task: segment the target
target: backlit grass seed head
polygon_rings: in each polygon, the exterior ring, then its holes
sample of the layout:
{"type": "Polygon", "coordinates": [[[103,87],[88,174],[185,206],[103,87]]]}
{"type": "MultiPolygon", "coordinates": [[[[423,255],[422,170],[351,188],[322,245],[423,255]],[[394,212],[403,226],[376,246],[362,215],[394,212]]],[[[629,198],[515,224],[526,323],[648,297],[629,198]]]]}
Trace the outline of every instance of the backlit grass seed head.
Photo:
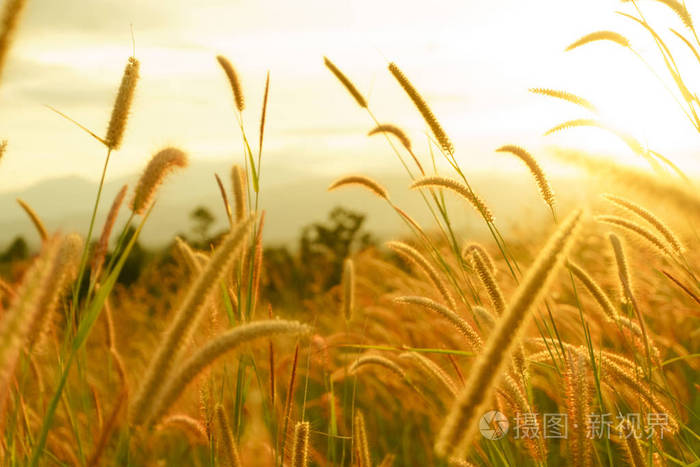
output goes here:
{"type": "Polygon", "coordinates": [[[466,339],[468,344],[473,350],[478,351],[482,348],[482,341],[477,331],[465,320],[452,310],[426,297],[412,296],[401,296],[394,299],[395,303],[408,304],[420,306],[437,313],[441,315],[449,321],[466,339]]]}
{"type": "MultiPolygon", "coordinates": [[[[693,28],[693,23],[692,18],[690,14],[685,5],[681,1],[675,0],[654,0],[665,5],[672,10],[679,17],[686,27],[692,30],[693,28]]],[[[629,2],[632,0],[621,0],[624,2],[629,2]]]]}
{"type": "Polygon", "coordinates": [[[238,450],[229,421],[222,404],[217,404],[215,411],[216,418],[221,438],[222,449],[225,457],[228,462],[227,466],[234,467],[240,467],[242,466],[238,450]]]}
{"type": "Polygon", "coordinates": [[[363,187],[370,191],[377,196],[386,200],[389,200],[389,196],[387,190],[376,181],[368,177],[361,175],[349,175],[341,178],[335,181],[327,188],[329,192],[341,187],[353,185],[358,185],[363,187]]]}
{"type": "Polygon", "coordinates": [[[586,35],[582,37],[568,46],[564,51],[569,51],[586,44],[597,41],[611,41],[623,47],[629,47],[630,45],[629,40],[620,34],[613,31],[605,30],[601,31],[597,31],[586,35]]]}
{"type": "Polygon", "coordinates": [[[2,160],[7,148],[7,140],[3,140],[1,141],[0,142],[0,161],[2,161],[2,160]]]}
{"type": "Polygon", "coordinates": [[[427,103],[396,64],[390,62],[389,70],[397,81],[401,86],[412,101],[430,128],[441,148],[446,152],[450,154],[454,154],[454,146],[427,103]]]}
{"type": "Polygon", "coordinates": [[[153,156],[140,178],[134,192],[134,196],[131,203],[131,208],[134,213],[141,216],[149,207],[155,195],[157,190],[163,181],[166,175],[173,171],[174,169],[187,167],[188,163],[187,155],[179,149],[173,147],[169,147],[160,151],[153,156]]]}
{"type": "Polygon", "coordinates": [[[453,379],[438,365],[433,361],[417,352],[405,352],[399,355],[399,358],[406,358],[411,359],[416,362],[423,372],[429,376],[432,379],[436,380],[445,386],[452,396],[456,395],[458,391],[457,386],[453,379]]]}
{"type": "Polygon", "coordinates": [[[639,205],[621,197],[610,194],[606,194],[602,197],[636,214],[645,220],[650,224],[661,234],[677,253],[684,251],[684,248],[678,238],[669,227],[664,222],[651,212],[639,205]]]}
{"type": "Polygon", "coordinates": [[[393,361],[385,357],[378,355],[371,355],[360,356],[357,360],[353,362],[349,369],[350,374],[355,374],[362,367],[370,365],[378,365],[390,371],[400,378],[405,380],[406,375],[403,369],[393,361]]]}
{"type": "Polygon", "coordinates": [[[454,403],[437,437],[435,448],[438,456],[463,455],[473,440],[478,420],[489,402],[504,365],[509,361],[509,356],[530,316],[532,310],[542,298],[560,269],[569,250],[573,244],[581,223],[582,211],[577,209],[565,219],[551,236],[533,264],[528,270],[505,311],[498,321],[483,350],[472,367],[469,378],[464,389],[454,403]]]}
{"type": "Polygon", "coordinates": [[[493,274],[497,271],[496,270],[494,262],[487,250],[480,244],[475,242],[471,242],[464,246],[461,253],[462,258],[466,261],[468,261],[472,254],[478,254],[486,265],[489,271],[493,274]]]}
{"type": "Polygon", "coordinates": [[[94,252],[92,264],[93,270],[101,268],[103,261],[108,250],[110,237],[122,204],[127,192],[128,186],[124,185],[115,197],[112,204],[104,224],[101,234],[94,252]]]}
{"type": "Polygon", "coordinates": [[[472,204],[477,211],[482,215],[487,222],[493,222],[494,218],[493,214],[480,197],[471,189],[459,181],[445,177],[437,176],[429,176],[418,180],[410,187],[413,189],[426,187],[445,188],[454,191],[472,204]]]}
{"type": "Polygon", "coordinates": [[[355,305],[355,279],[354,264],[352,259],[349,258],[344,261],[342,280],[343,297],[342,302],[342,308],[345,319],[349,321],[352,317],[355,305]]]}
{"type": "Polygon", "coordinates": [[[304,421],[302,422],[298,422],[295,426],[292,453],[292,461],[291,463],[292,467],[307,467],[308,465],[310,426],[309,421],[304,421]]]}
{"type": "Polygon", "coordinates": [[[213,290],[218,290],[222,278],[227,273],[238,254],[248,235],[255,218],[251,217],[236,225],[215,251],[212,257],[189,287],[188,291],[184,299],[177,309],[173,318],[160,344],[156,349],[144,375],[138,392],[132,403],[131,412],[132,421],[136,426],[143,422],[146,410],[150,406],[159,385],[169,373],[174,359],[183,343],[188,342],[193,331],[199,321],[213,290]]]}
{"type": "Polygon", "coordinates": [[[147,408],[146,424],[149,425],[159,420],[179,397],[190,383],[200,374],[220,357],[241,345],[257,339],[284,334],[300,335],[309,333],[312,328],[296,321],[274,320],[268,320],[248,323],[239,325],[208,341],[197,350],[172,372],[171,376],[164,380],[159,377],[157,387],[158,397],[153,401],[153,405],[147,408]]]}
{"type": "Polygon", "coordinates": [[[549,182],[540,166],[531,154],[521,147],[513,145],[505,145],[496,150],[498,152],[509,152],[522,160],[527,166],[535,179],[544,200],[551,208],[554,204],[554,194],[549,182]]]}
{"type": "Polygon", "coordinates": [[[237,73],[235,69],[228,59],[221,55],[217,55],[217,60],[227,76],[232,89],[235,105],[239,112],[244,110],[245,106],[245,102],[241,84],[237,73]]]}
{"type": "Polygon", "coordinates": [[[0,79],[2,76],[2,72],[18,25],[21,14],[27,4],[27,0],[6,0],[5,3],[0,24],[0,79]]]}
{"type": "Polygon", "coordinates": [[[113,150],[119,149],[122,143],[125,130],[133,100],[134,95],[139,76],[139,62],[135,57],[130,57],[125,68],[120,86],[114,104],[110,120],[105,138],[105,142],[108,147],[113,150]]]}
{"type": "Polygon", "coordinates": [[[566,91],[542,88],[532,88],[528,90],[535,94],[547,96],[559,99],[578,105],[587,109],[594,112],[598,112],[595,106],[585,99],[572,93],[566,91]]]}
{"type": "Polygon", "coordinates": [[[586,364],[584,358],[579,355],[571,354],[567,361],[563,379],[566,412],[570,427],[567,444],[571,465],[586,467],[591,466],[593,461],[592,440],[589,439],[589,415],[591,414],[590,391],[586,376],[586,364]]]}
{"type": "Polygon", "coordinates": [[[41,219],[31,206],[24,201],[18,198],[17,201],[18,203],[29,217],[36,229],[42,241],[46,241],[48,238],[48,233],[41,219]]]}
{"type": "Polygon", "coordinates": [[[324,57],[324,63],[326,67],[330,70],[352,96],[361,108],[367,108],[367,103],[364,97],[346,75],[336,67],[334,63],[330,61],[327,57],[324,57]]]}
{"type": "Polygon", "coordinates": [[[673,256],[667,245],[657,236],[643,226],[629,220],[615,216],[609,215],[603,215],[599,216],[596,216],[596,221],[609,224],[620,227],[627,231],[632,232],[646,240],[663,253],[670,256],[673,256]]]}
{"type": "Polygon", "coordinates": [[[429,279],[438,290],[449,306],[453,309],[457,308],[456,303],[446,284],[440,275],[425,257],[416,249],[405,243],[397,241],[390,241],[385,245],[409,262],[417,266],[429,279]]]}
{"type": "Polygon", "coordinates": [[[247,192],[246,175],[243,169],[238,165],[233,165],[231,173],[231,178],[234,198],[235,212],[235,219],[240,222],[247,214],[247,192]]]}
{"type": "Polygon", "coordinates": [[[354,443],[356,456],[356,460],[358,467],[372,467],[364,416],[359,410],[357,410],[353,420],[353,427],[354,443]]]}
{"type": "Polygon", "coordinates": [[[500,315],[505,308],[505,300],[499,286],[484,260],[479,252],[475,251],[471,257],[472,266],[477,273],[481,281],[488,293],[490,299],[494,307],[496,314],[500,315]]]}
{"type": "Polygon", "coordinates": [[[371,130],[367,135],[370,136],[381,133],[387,133],[395,136],[404,147],[406,149],[410,151],[412,150],[411,141],[402,129],[392,124],[380,124],[371,130]]]}
{"type": "Polygon", "coordinates": [[[617,321],[618,313],[607,295],[588,273],[579,266],[568,260],[567,265],[574,276],[579,279],[601,308],[608,320],[613,321],[617,321]]]}

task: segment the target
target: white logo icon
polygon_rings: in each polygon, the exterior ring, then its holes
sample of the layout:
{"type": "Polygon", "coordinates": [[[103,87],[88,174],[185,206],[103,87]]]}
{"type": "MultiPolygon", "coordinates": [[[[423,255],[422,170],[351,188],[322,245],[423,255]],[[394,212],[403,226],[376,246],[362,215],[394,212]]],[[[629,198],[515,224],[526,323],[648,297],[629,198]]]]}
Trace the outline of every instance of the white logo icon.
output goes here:
{"type": "Polygon", "coordinates": [[[503,413],[493,410],[484,414],[479,421],[479,429],[483,437],[490,440],[499,440],[507,434],[509,427],[509,423],[507,418],[503,413]]]}

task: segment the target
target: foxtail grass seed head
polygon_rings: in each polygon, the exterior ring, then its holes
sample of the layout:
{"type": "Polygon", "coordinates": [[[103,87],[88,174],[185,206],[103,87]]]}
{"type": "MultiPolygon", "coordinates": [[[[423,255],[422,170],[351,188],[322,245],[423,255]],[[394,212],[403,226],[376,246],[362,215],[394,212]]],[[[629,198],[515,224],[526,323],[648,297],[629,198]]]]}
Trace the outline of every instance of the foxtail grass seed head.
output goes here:
{"type": "Polygon", "coordinates": [[[445,188],[454,191],[472,204],[477,211],[482,215],[487,222],[493,222],[494,218],[493,214],[481,198],[472,190],[461,182],[450,178],[438,176],[429,176],[418,180],[410,187],[413,189],[426,187],[445,188]]]}
{"type": "Polygon", "coordinates": [[[395,303],[417,305],[441,315],[446,319],[466,338],[469,345],[473,350],[478,351],[482,349],[482,341],[479,335],[467,321],[462,318],[453,311],[442,305],[426,297],[412,296],[401,296],[394,299],[395,303]]]}
{"type": "Polygon", "coordinates": [[[240,467],[242,466],[238,450],[229,421],[224,408],[222,404],[217,404],[215,412],[222,443],[222,448],[225,457],[228,462],[227,466],[234,467],[240,467]]]}
{"type": "Polygon", "coordinates": [[[498,321],[483,350],[472,367],[469,378],[464,389],[458,396],[450,411],[437,437],[435,448],[438,456],[463,455],[471,443],[477,428],[477,420],[486,409],[502,369],[529,318],[532,310],[541,300],[559,271],[580,227],[582,215],[582,210],[576,210],[565,219],[551,236],[527,272],[506,309],[498,321]]]}
{"type": "Polygon", "coordinates": [[[575,354],[570,354],[563,377],[566,414],[571,427],[569,431],[567,444],[571,465],[587,467],[592,466],[593,458],[592,440],[589,439],[589,417],[591,413],[590,394],[589,386],[586,377],[586,365],[583,357],[575,354]]]}
{"type": "Polygon", "coordinates": [[[232,167],[231,176],[232,186],[234,198],[235,212],[235,218],[239,223],[247,214],[247,192],[246,175],[244,170],[237,164],[232,167]]]}
{"type": "Polygon", "coordinates": [[[139,78],[139,62],[135,57],[130,57],[125,68],[120,86],[113,107],[112,113],[105,138],[105,142],[108,148],[115,151],[121,147],[125,130],[133,100],[137,83],[139,78]]]}
{"type": "Polygon", "coordinates": [[[449,306],[453,309],[457,308],[456,303],[445,282],[428,260],[416,249],[405,243],[397,241],[392,241],[385,244],[391,249],[409,262],[417,266],[429,279],[438,290],[449,306]]]}
{"type": "Polygon", "coordinates": [[[616,322],[618,315],[617,311],[607,295],[588,273],[575,263],[568,261],[567,266],[572,273],[584,286],[593,297],[601,308],[608,320],[616,322]]]}
{"type": "Polygon", "coordinates": [[[611,41],[623,47],[629,47],[630,45],[629,40],[620,34],[612,31],[605,30],[601,31],[597,31],[586,35],[582,37],[568,46],[564,51],[569,51],[586,44],[597,41],[611,41]]]}
{"type": "Polygon", "coordinates": [[[361,108],[367,108],[367,102],[364,97],[346,75],[336,67],[334,63],[330,61],[327,57],[324,57],[324,63],[325,65],[341,83],[352,96],[361,108]]]}
{"type": "Polygon", "coordinates": [[[469,258],[474,254],[478,254],[487,267],[489,271],[493,274],[495,274],[496,270],[494,262],[487,250],[480,244],[475,242],[471,242],[466,244],[462,250],[461,256],[465,261],[469,261],[469,258]]]}
{"type": "Polygon", "coordinates": [[[0,143],[0,163],[2,160],[4,155],[5,155],[7,147],[7,140],[1,140],[0,143]]]}
{"type": "Polygon", "coordinates": [[[622,297],[626,299],[632,299],[632,287],[628,264],[623,245],[619,237],[613,233],[609,233],[609,239],[612,246],[617,267],[618,275],[622,289],[622,297]]]}
{"type": "Polygon", "coordinates": [[[353,421],[353,430],[356,459],[358,467],[371,467],[371,460],[365,422],[363,414],[357,409],[353,421]]]}
{"type": "Polygon", "coordinates": [[[149,208],[157,190],[164,180],[165,176],[177,168],[183,168],[188,166],[188,158],[186,154],[179,149],[173,147],[169,147],[160,151],[154,155],[141,176],[135,189],[134,196],[131,203],[131,208],[134,213],[141,216],[149,208]]]}
{"type": "Polygon", "coordinates": [[[241,247],[245,242],[255,218],[249,217],[246,221],[237,224],[234,228],[222,241],[210,260],[191,284],[184,299],[177,309],[173,318],[160,344],[156,349],[145,373],[138,392],[133,400],[131,411],[131,418],[134,425],[141,424],[162,380],[168,376],[174,359],[182,345],[189,341],[191,334],[199,321],[213,290],[218,290],[221,280],[228,271],[240,252],[241,247]]]}
{"type": "Polygon", "coordinates": [[[555,200],[553,190],[552,190],[548,180],[540,166],[531,154],[521,147],[513,145],[505,145],[496,150],[498,152],[509,152],[522,160],[527,166],[535,179],[544,200],[550,207],[553,207],[555,200]]]}
{"type": "Polygon", "coordinates": [[[245,102],[241,84],[237,73],[235,69],[228,59],[221,55],[217,55],[217,60],[227,76],[232,89],[235,105],[239,112],[243,111],[245,107],[245,102]]]}
{"type": "Polygon", "coordinates": [[[18,26],[20,17],[27,3],[27,0],[5,0],[0,25],[0,78],[1,78],[5,63],[18,26]]]}
{"type": "Polygon", "coordinates": [[[672,257],[673,254],[665,243],[653,233],[643,226],[634,222],[616,216],[608,215],[603,215],[595,217],[597,221],[623,228],[626,231],[631,232],[641,237],[650,243],[660,251],[665,254],[672,257]]]}
{"type": "Polygon", "coordinates": [[[18,198],[17,201],[18,203],[29,217],[38,233],[42,241],[47,241],[48,237],[48,233],[41,219],[31,206],[24,201],[18,198]]]}
{"type": "Polygon", "coordinates": [[[367,134],[370,136],[382,133],[387,133],[392,135],[396,137],[406,150],[410,151],[412,150],[411,141],[402,129],[392,124],[380,124],[373,129],[367,134]]]}
{"type": "Polygon", "coordinates": [[[296,321],[274,320],[267,320],[248,323],[239,325],[208,341],[189,357],[165,380],[159,379],[158,396],[154,401],[153,405],[147,408],[146,424],[149,425],[159,420],[178,398],[189,384],[203,371],[215,362],[218,358],[241,345],[257,339],[284,334],[299,335],[308,334],[312,328],[296,321]]]}
{"type": "Polygon", "coordinates": [[[294,429],[294,435],[292,453],[292,461],[291,463],[292,467],[308,467],[310,429],[310,425],[308,421],[304,421],[302,422],[297,422],[294,429]]]}
{"type": "Polygon", "coordinates": [[[352,259],[348,258],[344,262],[342,281],[343,296],[342,305],[343,315],[347,321],[351,320],[355,305],[355,280],[354,263],[352,259]]]}
{"type": "Polygon", "coordinates": [[[112,205],[106,219],[98,242],[94,252],[92,264],[93,272],[97,273],[101,267],[108,249],[110,237],[124,199],[128,190],[128,186],[124,185],[114,198],[112,205]]]}
{"type": "MultiPolygon", "coordinates": [[[[686,27],[692,30],[694,27],[692,18],[683,1],[675,0],[656,0],[656,1],[665,5],[669,8],[679,17],[686,27]]],[[[629,2],[632,0],[621,0],[624,2],[629,2]]]]}
{"type": "Polygon", "coordinates": [[[490,299],[494,307],[496,314],[500,315],[505,308],[505,299],[497,282],[479,252],[475,251],[471,256],[472,265],[488,293],[490,299]]]}
{"type": "Polygon", "coordinates": [[[676,253],[680,253],[685,249],[675,234],[668,225],[651,212],[639,205],[621,197],[610,194],[606,194],[602,197],[638,215],[654,227],[666,240],[673,248],[676,253]]]}
{"type": "Polygon", "coordinates": [[[412,101],[428,125],[443,151],[453,155],[454,152],[454,146],[427,103],[409,80],[395,63],[389,63],[389,70],[400,85],[412,101]]]}
{"type": "Polygon", "coordinates": [[[559,99],[578,105],[589,110],[593,112],[597,112],[596,107],[587,100],[583,98],[572,93],[566,91],[549,89],[543,88],[532,88],[528,90],[534,94],[536,94],[547,96],[559,99]]]}
{"type": "Polygon", "coordinates": [[[349,175],[341,178],[335,181],[327,188],[329,192],[341,187],[353,185],[358,185],[363,187],[377,196],[386,200],[389,200],[389,196],[387,190],[374,180],[368,177],[360,175],[349,175]]]}
{"type": "Polygon", "coordinates": [[[428,358],[422,355],[418,352],[413,351],[409,352],[405,352],[399,355],[400,358],[409,358],[416,362],[423,372],[427,374],[432,379],[436,380],[445,386],[452,396],[456,396],[458,391],[457,386],[453,379],[437,364],[428,358]]]}

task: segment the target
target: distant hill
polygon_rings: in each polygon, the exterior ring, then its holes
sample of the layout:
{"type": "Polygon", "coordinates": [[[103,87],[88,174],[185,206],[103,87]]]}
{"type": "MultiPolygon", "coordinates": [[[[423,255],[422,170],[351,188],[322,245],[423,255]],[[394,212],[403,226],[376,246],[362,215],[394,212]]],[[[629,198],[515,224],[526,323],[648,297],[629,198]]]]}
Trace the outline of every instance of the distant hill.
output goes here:
{"type": "MultiPolygon", "coordinates": [[[[340,205],[366,214],[368,229],[381,238],[406,233],[407,229],[398,216],[381,200],[359,188],[348,188],[328,193],[327,186],[334,180],[334,176],[306,175],[297,168],[263,168],[261,205],[266,212],[265,235],[266,243],[289,243],[297,238],[302,227],[310,223],[324,220],[331,209],[340,205]]],[[[18,197],[29,203],[43,219],[48,229],[86,233],[97,184],[74,176],[43,181],[21,191],[0,193],[0,250],[20,234],[32,245],[37,245],[37,237],[32,225],[16,202],[18,197]]],[[[188,233],[193,225],[188,216],[197,206],[206,206],[216,217],[213,231],[225,228],[225,214],[214,175],[218,172],[229,189],[230,163],[223,161],[197,161],[184,171],[174,174],[159,192],[157,204],[142,234],[141,243],[152,247],[166,244],[176,233],[188,233]]],[[[509,174],[478,174],[469,176],[473,188],[484,198],[496,215],[498,225],[505,229],[527,215],[534,222],[545,213],[533,181],[525,174],[515,177],[509,174]]],[[[434,223],[418,192],[409,190],[409,177],[399,173],[375,174],[374,177],[388,189],[394,202],[408,212],[421,224],[432,227],[434,223]]],[[[456,204],[455,196],[447,194],[457,229],[472,238],[482,238],[486,232],[470,207],[463,203],[456,204]]],[[[124,183],[128,183],[131,189],[137,182],[138,173],[109,182],[105,186],[96,229],[97,235],[114,196],[124,183]]],[[[554,186],[566,184],[566,193],[576,198],[581,196],[582,186],[572,186],[571,180],[554,180],[554,186]]],[[[120,221],[125,223],[128,209],[123,209],[120,221]]]]}

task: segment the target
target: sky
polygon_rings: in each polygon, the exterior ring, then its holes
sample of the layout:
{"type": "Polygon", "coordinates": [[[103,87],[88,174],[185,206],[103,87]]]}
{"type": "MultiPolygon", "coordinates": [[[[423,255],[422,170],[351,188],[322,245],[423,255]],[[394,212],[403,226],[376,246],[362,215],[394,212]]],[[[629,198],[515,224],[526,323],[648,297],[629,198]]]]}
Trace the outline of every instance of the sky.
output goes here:
{"type": "MultiPolygon", "coordinates": [[[[0,165],[0,191],[16,190],[48,178],[76,176],[97,180],[105,158],[105,147],[45,107],[52,106],[99,134],[104,134],[124,66],[133,49],[141,64],[141,76],[123,147],[111,157],[108,179],[140,171],[154,152],[168,144],[184,148],[193,160],[220,159],[243,164],[242,142],[236,124],[230,88],[214,56],[225,54],[239,71],[247,103],[244,121],[255,142],[265,77],[270,71],[271,83],[263,162],[284,175],[284,168],[331,176],[352,172],[369,173],[399,167],[383,139],[365,137],[373,125],[368,115],[360,109],[323,65],[323,55],[330,57],[369,99],[371,109],[380,121],[397,124],[408,132],[421,157],[428,157],[424,123],[385,67],[394,60],[425,97],[455,143],[458,161],[468,170],[523,170],[517,162],[493,151],[503,144],[523,145],[537,155],[551,144],[591,148],[637,162],[627,148],[613,137],[592,129],[581,129],[546,138],[543,132],[561,121],[588,116],[577,107],[528,93],[528,87],[564,88],[594,101],[606,119],[630,132],[692,173],[700,170],[695,150],[698,137],[663,87],[640,61],[612,43],[593,44],[565,54],[565,46],[593,30],[614,29],[626,33],[640,52],[654,64],[654,44],[614,11],[632,7],[613,0],[493,0],[489,1],[267,0],[152,0],[30,0],[0,86],[0,138],[9,140],[8,152],[0,165]]],[[[645,9],[659,24],[683,27],[665,8],[644,2],[645,9]]],[[[699,72],[682,56],[678,62],[693,80],[699,72]]]]}

